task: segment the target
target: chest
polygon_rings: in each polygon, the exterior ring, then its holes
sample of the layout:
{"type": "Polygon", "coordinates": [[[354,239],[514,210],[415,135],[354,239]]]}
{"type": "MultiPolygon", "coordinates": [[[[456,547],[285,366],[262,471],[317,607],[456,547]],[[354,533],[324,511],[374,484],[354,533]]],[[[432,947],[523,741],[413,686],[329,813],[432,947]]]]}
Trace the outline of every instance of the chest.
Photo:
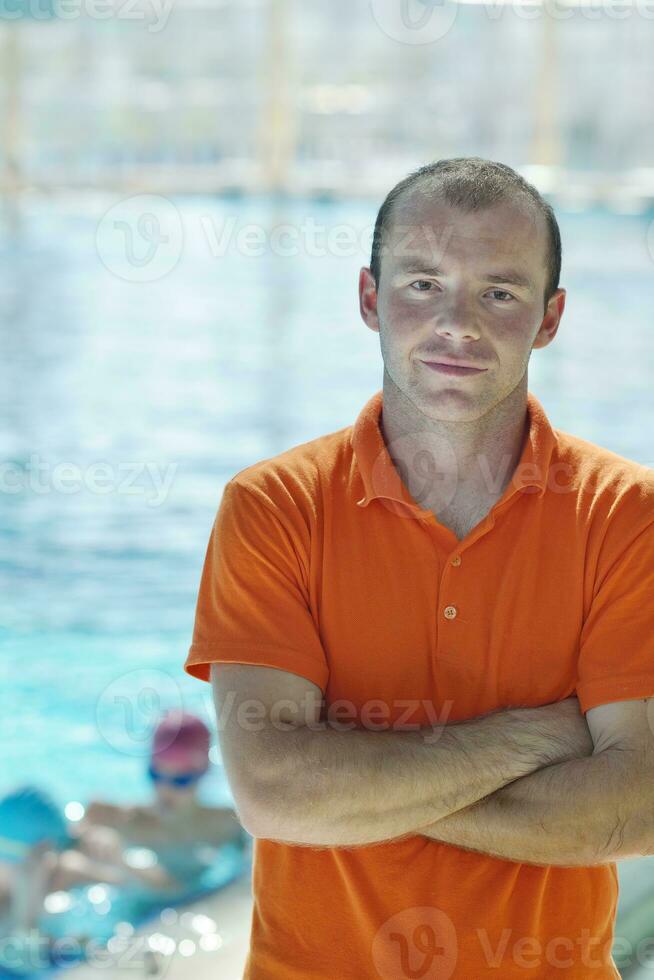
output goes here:
{"type": "Polygon", "coordinates": [[[501,707],[544,704],[574,694],[580,635],[589,598],[584,573],[584,545],[576,536],[572,515],[567,553],[553,547],[546,522],[530,519],[528,501],[522,501],[508,514],[499,515],[482,534],[467,535],[487,514],[441,515],[434,524],[398,517],[389,535],[388,514],[369,512],[365,533],[330,528],[322,555],[321,586],[315,602],[322,643],[330,664],[327,703],[344,698],[358,711],[376,701],[390,722],[411,704],[417,724],[426,724],[445,711],[450,721],[463,720],[501,707]],[[443,530],[442,515],[457,541],[443,530]]]}

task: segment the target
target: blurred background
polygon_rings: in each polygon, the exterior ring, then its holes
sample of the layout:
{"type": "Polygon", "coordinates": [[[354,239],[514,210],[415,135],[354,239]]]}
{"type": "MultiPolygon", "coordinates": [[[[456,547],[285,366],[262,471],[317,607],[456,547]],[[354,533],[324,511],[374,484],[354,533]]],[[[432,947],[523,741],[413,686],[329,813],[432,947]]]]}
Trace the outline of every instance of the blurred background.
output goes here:
{"type": "MultiPolygon", "coordinates": [[[[410,170],[437,158],[476,155],[508,163],[533,182],[556,208],[563,239],[562,285],[569,291],[564,319],[554,344],[532,355],[529,387],[543,403],[554,425],[653,467],[654,349],[654,0],[487,3],[441,0],[331,0],[328,6],[278,0],[0,0],[0,486],[1,794],[21,780],[42,784],[62,806],[94,797],[130,801],[148,796],[144,760],[161,709],[184,706],[216,729],[210,687],[182,674],[208,535],[227,479],[250,463],[351,423],[383,377],[378,341],[358,317],[358,269],[368,263],[375,216],[386,192],[410,170]]],[[[636,946],[654,927],[653,865],[640,861],[621,864],[621,946],[613,953],[626,978],[654,975],[636,946]]],[[[204,793],[212,802],[230,802],[216,747],[204,793]]]]}

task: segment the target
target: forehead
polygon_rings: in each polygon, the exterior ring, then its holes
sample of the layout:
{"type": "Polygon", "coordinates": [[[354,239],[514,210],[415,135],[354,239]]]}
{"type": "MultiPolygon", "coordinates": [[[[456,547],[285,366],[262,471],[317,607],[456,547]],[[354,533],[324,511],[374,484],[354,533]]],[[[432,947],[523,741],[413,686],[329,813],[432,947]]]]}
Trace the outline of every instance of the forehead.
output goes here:
{"type": "Polygon", "coordinates": [[[447,269],[448,265],[464,261],[468,267],[483,266],[483,271],[488,271],[492,265],[503,265],[507,262],[533,279],[544,278],[548,243],[547,226],[544,217],[528,199],[508,200],[471,212],[453,206],[435,196],[414,189],[398,199],[392,211],[390,225],[384,236],[384,259],[395,271],[416,267],[415,262],[447,269]]]}

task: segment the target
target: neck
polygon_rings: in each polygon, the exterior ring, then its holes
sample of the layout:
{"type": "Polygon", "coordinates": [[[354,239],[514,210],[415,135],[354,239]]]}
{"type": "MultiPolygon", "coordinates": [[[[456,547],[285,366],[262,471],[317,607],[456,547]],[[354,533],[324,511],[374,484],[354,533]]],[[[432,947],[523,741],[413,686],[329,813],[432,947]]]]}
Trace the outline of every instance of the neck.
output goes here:
{"type": "Polygon", "coordinates": [[[461,421],[433,418],[423,412],[394,383],[384,370],[383,403],[380,427],[391,456],[409,490],[422,506],[444,505],[471,495],[482,500],[498,499],[508,484],[520,459],[528,433],[527,390],[527,371],[517,387],[479,418],[461,421]]]}

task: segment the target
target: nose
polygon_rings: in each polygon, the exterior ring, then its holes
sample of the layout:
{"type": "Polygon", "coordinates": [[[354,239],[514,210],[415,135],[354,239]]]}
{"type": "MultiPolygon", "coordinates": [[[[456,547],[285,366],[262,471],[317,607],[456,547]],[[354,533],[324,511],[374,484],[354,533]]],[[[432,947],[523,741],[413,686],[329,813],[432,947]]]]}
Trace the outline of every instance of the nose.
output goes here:
{"type": "Polygon", "coordinates": [[[479,338],[480,333],[476,317],[471,307],[471,303],[461,294],[452,294],[448,303],[441,307],[436,316],[435,332],[440,336],[462,340],[474,340],[479,338]]]}

